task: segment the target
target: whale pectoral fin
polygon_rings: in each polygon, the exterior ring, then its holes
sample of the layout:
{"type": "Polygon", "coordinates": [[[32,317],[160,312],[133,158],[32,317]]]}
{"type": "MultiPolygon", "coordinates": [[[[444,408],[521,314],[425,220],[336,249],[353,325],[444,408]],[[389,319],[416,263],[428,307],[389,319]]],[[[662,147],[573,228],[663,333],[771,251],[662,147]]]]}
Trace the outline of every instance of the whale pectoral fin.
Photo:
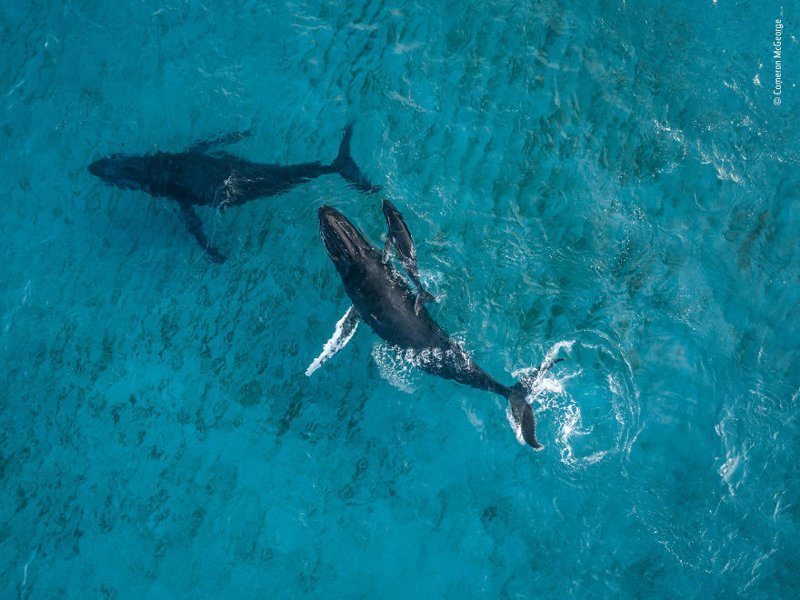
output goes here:
{"type": "Polygon", "coordinates": [[[539,367],[535,369],[532,375],[525,379],[525,385],[530,388],[536,383],[541,376],[552,368],[556,364],[565,360],[564,358],[558,358],[554,359],[545,359],[539,367]]]}
{"type": "Polygon", "coordinates": [[[187,151],[190,152],[202,153],[214,147],[232,144],[252,134],[252,128],[244,131],[236,131],[214,138],[199,141],[189,147],[187,151]]]}
{"type": "Polygon", "coordinates": [[[383,263],[387,264],[389,260],[392,243],[392,238],[390,234],[387,235],[384,245],[382,257],[383,263]]]}
{"type": "Polygon", "coordinates": [[[416,298],[414,308],[415,314],[419,314],[420,311],[424,303],[431,301],[436,301],[435,297],[429,292],[420,287],[416,298]]]}
{"type": "Polygon", "coordinates": [[[211,260],[218,264],[225,262],[226,258],[216,247],[212,245],[205,235],[202,228],[202,223],[199,217],[191,205],[185,204],[181,204],[181,210],[183,218],[188,230],[195,238],[211,260]]]}
{"type": "Polygon", "coordinates": [[[337,323],[333,336],[325,344],[321,353],[309,366],[305,372],[306,376],[311,376],[324,363],[331,358],[339,351],[346,346],[355,334],[360,318],[354,307],[350,306],[345,314],[337,323]]]}

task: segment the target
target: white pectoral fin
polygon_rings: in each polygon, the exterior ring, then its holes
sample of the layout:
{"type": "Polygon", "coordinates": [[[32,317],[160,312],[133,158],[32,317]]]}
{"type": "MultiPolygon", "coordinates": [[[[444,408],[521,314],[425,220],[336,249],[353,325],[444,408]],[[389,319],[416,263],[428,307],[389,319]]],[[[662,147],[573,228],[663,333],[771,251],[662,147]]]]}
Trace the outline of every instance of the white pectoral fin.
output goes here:
{"type": "Polygon", "coordinates": [[[306,376],[310,376],[328,360],[333,357],[336,353],[346,346],[355,333],[360,319],[354,307],[352,305],[337,323],[333,336],[325,344],[321,353],[309,366],[305,372],[306,376]]]}

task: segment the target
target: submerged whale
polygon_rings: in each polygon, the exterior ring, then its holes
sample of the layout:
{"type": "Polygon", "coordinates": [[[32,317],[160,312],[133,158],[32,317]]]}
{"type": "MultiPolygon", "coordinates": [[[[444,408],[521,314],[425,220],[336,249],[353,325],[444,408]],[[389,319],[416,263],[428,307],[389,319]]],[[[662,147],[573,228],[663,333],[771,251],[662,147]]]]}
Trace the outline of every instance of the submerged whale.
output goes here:
{"type": "Polygon", "coordinates": [[[390,263],[384,262],[381,252],[370,243],[343,214],[330,206],[322,206],[318,212],[321,236],[327,251],[340,275],[352,305],[338,323],[333,338],[326,344],[322,354],[311,364],[306,372],[309,376],[352,338],[360,321],[366,322],[372,330],[387,342],[403,351],[404,356],[412,355],[416,365],[431,374],[503,396],[509,403],[509,414],[516,430],[527,444],[536,449],[543,448],[536,438],[534,413],[526,398],[536,377],[561,359],[545,362],[532,376],[509,387],[500,383],[479,367],[472,359],[431,317],[425,307],[415,310],[415,295],[404,279],[390,263]]]}
{"type": "Polygon", "coordinates": [[[418,290],[417,298],[415,304],[415,312],[418,312],[424,303],[435,299],[433,295],[425,290],[421,282],[417,263],[416,248],[410,232],[401,213],[388,199],[383,198],[382,209],[388,228],[383,254],[383,262],[388,262],[391,249],[393,246],[400,262],[418,290]]]}
{"type": "Polygon", "coordinates": [[[350,143],[352,136],[352,124],[345,128],[336,159],[328,166],[318,162],[285,165],[254,163],[214,148],[233,143],[250,133],[234,132],[218,138],[198,142],[181,153],[158,152],[142,155],[115,154],[98,160],[89,165],[88,171],[107,183],[123,189],[141,190],[153,196],[168,198],[178,202],[186,226],[213,262],[222,263],[226,258],[205,236],[200,219],[192,206],[198,205],[224,209],[230,206],[237,206],[258,198],[283,194],[298,185],[325,174],[337,173],[359,191],[372,192],[377,189],[363,175],[350,154],[350,143]]]}

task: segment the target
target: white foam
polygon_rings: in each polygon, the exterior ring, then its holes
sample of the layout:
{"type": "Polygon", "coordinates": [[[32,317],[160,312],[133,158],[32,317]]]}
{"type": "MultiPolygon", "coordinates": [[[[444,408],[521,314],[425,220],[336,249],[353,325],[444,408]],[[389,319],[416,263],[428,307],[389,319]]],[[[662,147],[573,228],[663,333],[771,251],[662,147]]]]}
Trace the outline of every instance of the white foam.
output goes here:
{"type": "Polygon", "coordinates": [[[397,347],[382,342],[378,342],[373,345],[372,356],[378,367],[381,377],[397,389],[406,393],[413,393],[416,387],[414,363],[406,358],[406,353],[414,351],[405,351],[397,347]]]}
{"type": "Polygon", "coordinates": [[[30,565],[36,557],[37,551],[34,551],[31,556],[29,560],[24,564],[23,573],[23,578],[21,586],[22,588],[26,588],[28,577],[28,570],[30,565]]]}
{"type": "Polygon", "coordinates": [[[461,406],[467,416],[470,423],[479,433],[481,438],[483,438],[485,434],[486,429],[484,421],[479,418],[477,414],[473,409],[468,406],[466,402],[462,400],[461,406]]]}
{"type": "Polygon", "coordinates": [[[539,366],[535,366],[526,367],[512,371],[512,376],[516,378],[538,378],[533,389],[538,389],[540,381],[544,380],[546,373],[541,373],[539,370],[542,364],[545,364],[554,360],[564,351],[568,356],[571,352],[576,340],[566,340],[555,343],[546,353],[542,362],[539,366]]]}
{"type": "Polygon", "coordinates": [[[728,489],[730,496],[734,496],[737,489],[744,479],[749,448],[747,444],[736,445],[736,419],[732,411],[727,409],[722,419],[715,427],[715,431],[722,441],[725,448],[725,460],[718,470],[719,476],[728,489]]]}

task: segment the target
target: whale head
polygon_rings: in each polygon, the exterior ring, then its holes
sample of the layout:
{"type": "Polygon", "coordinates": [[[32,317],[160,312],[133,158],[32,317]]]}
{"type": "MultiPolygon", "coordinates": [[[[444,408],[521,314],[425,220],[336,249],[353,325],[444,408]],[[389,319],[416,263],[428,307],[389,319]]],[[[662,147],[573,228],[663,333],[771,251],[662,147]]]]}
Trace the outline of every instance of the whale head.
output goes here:
{"type": "Polygon", "coordinates": [[[144,157],[115,154],[92,162],[88,168],[89,172],[109,184],[120,188],[137,190],[142,189],[147,178],[147,162],[144,157]]]}
{"type": "Polygon", "coordinates": [[[319,208],[318,213],[320,225],[320,233],[328,253],[340,273],[345,273],[358,264],[363,262],[365,258],[374,252],[374,248],[345,216],[337,210],[324,204],[319,208]]]}
{"type": "Polygon", "coordinates": [[[382,211],[387,222],[390,226],[392,223],[402,219],[399,212],[392,202],[390,202],[387,198],[383,198],[382,203],[382,211]]]}

